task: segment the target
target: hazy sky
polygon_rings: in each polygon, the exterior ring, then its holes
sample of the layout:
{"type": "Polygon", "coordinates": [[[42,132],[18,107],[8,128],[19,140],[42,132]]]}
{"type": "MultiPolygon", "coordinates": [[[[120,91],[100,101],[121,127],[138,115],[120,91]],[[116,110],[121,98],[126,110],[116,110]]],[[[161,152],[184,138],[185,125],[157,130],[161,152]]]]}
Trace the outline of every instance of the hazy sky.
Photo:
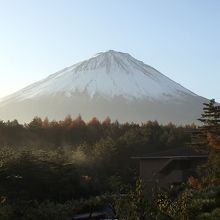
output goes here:
{"type": "Polygon", "coordinates": [[[136,58],[143,61],[194,92],[200,95],[220,101],[220,0],[214,0],[88,0],[0,0],[0,97],[4,96],[59,70],[89,57],[98,52],[111,49],[129,53],[136,58]]]}

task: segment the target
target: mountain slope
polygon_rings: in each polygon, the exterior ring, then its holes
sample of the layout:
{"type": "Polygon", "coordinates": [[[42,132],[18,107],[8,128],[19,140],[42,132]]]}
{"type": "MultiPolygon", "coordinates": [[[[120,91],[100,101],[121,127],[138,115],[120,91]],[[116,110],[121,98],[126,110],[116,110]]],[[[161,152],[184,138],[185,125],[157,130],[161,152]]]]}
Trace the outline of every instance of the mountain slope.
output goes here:
{"type": "Polygon", "coordinates": [[[17,118],[22,121],[26,121],[31,120],[35,115],[43,117],[47,116],[52,119],[60,119],[69,114],[76,116],[80,114],[87,120],[94,116],[98,117],[102,119],[109,115],[114,120],[118,119],[123,122],[127,121],[142,122],[148,120],[157,120],[162,123],[166,123],[170,121],[177,123],[189,123],[196,120],[200,116],[201,108],[201,104],[205,99],[188,90],[170,79],[153,68],[134,58],[128,54],[110,50],[106,52],[97,54],[89,59],[64,69],[9,96],[1,100],[0,105],[0,118],[5,119],[17,118]]]}

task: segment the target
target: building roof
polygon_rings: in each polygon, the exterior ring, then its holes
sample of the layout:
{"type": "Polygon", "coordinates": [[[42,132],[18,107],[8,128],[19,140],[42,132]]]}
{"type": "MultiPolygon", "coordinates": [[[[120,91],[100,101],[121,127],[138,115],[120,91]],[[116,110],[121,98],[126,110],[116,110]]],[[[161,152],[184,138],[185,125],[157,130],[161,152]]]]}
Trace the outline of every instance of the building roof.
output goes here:
{"type": "Polygon", "coordinates": [[[167,159],[174,158],[178,159],[191,158],[207,158],[208,156],[208,152],[202,151],[197,150],[199,149],[195,149],[191,147],[182,147],[180,148],[174,148],[163,151],[150,153],[145,155],[139,156],[135,156],[131,158],[134,159],[167,159]]]}

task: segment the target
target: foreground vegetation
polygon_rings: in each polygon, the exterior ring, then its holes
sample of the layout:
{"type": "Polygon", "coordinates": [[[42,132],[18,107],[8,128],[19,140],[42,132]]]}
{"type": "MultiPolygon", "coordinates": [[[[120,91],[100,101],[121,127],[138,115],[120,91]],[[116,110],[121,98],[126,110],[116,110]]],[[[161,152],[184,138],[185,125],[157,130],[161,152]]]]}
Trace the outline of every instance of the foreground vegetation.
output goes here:
{"type": "Polygon", "coordinates": [[[219,154],[220,144],[219,134],[220,128],[220,113],[213,100],[204,106],[204,113],[200,119],[204,125],[198,128],[194,125],[178,127],[172,124],[162,126],[155,122],[148,122],[142,125],[134,124],[120,124],[116,121],[112,123],[108,117],[103,123],[94,118],[86,124],[79,115],[75,120],[68,116],[62,121],[50,121],[46,119],[35,118],[29,124],[21,125],[17,121],[7,122],[0,122],[0,219],[13,219],[20,220],[33,219],[52,220],[72,219],[73,215],[82,211],[89,212],[95,208],[103,209],[107,205],[112,208],[113,212],[120,219],[136,220],[153,219],[163,220],[170,219],[205,219],[220,219],[220,158],[219,154]],[[191,132],[195,133],[192,145],[210,151],[209,161],[201,168],[197,178],[191,176],[188,181],[178,186],[172,186],[168,189],[160,189],[155,186],[153,196],[149,201],[143,190],[143,183],[138,178],[138,166],[130,157],[183,146],[191,142],[191,132]]]}
{"type": "MultiPolygon", "coordinates": [[[[76,182],[80,182],[83,178],[89,182],[89,190],[76,190],[80,194],[74,196],[74,198],[85,197],[102,193],[109,189],[109,184],[112,178],[116,176],[121,178],[123,183],[127,184],[133,182],[134,177],[138,175],[137,163],[130,158],[133,156],[144,155],[150,152],[160,151],[170,148],[181,147],[190,142],[190,134],[186,132],[190,126],[178,127],[172,124],[164,126],[160,125],[156,122],[148,122],[142,125],[134,124],[120,124],[116,121],[111,123],[110,119],[100,122],[94,117],[90,122],[86,123],[79,117],[73,120],[71,117],[66,117],[62,122],[43,120],[39,118],[35,118],[29,124],[21,125],[16,121],[8,122],[0,122],[0,141],[2,161],[6,160],[8,164],[1,162],[7,166],[19,168],[18,164],[25,167],[30,167],[30,170],[26,169],[27,175],[31,177],[33,169],[39,169],[39,173],[45,171],[46,174],[55,170],[64,169],[75,173],[76,182]]],[[[52,182],[57,178],[51,176],[50,178],[52,182]]],[[[23,167],[15,172],[23,172],[23,167]]],[[[191,127],[195,129],[194,124],[191,127]]]]}
{"type": "Polygon", "coordinates": [[[88,201],[98,200],[101,206],[112,200],[111,194],[120,194],[128,192],[127,187],[122,186],[132,185],[138,173],[138,164],[131,159],[130,156],[142,155],[154,151],[160,151],[169,148],[181,147],[190,141],[190,135],[184,131],[190,128],[195,129],[195,126],[177,127],[173,124],[169,124],[165,126],[160,125],[156,122],[148,122],[142,125],[134,124],[119,124],[117,121],[112,123],[108,117],[103,123],[94,118],[90,122],[86,123],[80,117],[73,119],[68,116],[62,121],[49,121],[46,119],[34,118],[29,124],[21,125],[16,121],[0,122],[0,192],[1,198],[0,219],[23,219],[64,219],[69,218],[81,210],[89,210],[91,205],[87,205],[88,201]],[[106,193],[108,199],[105,198],[106,193]]]}

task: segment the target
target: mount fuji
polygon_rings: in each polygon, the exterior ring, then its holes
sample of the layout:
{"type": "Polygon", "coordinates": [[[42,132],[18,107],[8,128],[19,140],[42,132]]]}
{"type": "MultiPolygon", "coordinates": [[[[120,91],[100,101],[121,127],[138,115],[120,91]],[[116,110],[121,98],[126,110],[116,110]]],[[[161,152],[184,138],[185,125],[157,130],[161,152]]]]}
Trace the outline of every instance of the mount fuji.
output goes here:
{"type": "Polygon", "coordinates": [[[17,119],[23,122],[30,121],[34,116],[47,117],[50,119],[62,119],[68,114],[76,117],[80,114],[84,120],[89,120],[94,116],[102,120],[108,116],[113,120],[117,120],[121,122],[135,122],[140,123],[149,120],[156,120],[162,123],[172,122],[178,124],[183,124],[195,122],[202,112],[202,103],[208,100],[197,95],[167,77],[152,67],[134,58],[130,54],[110,50],[106,52],[99,53],[88,59],[61,70],[53,74],[42,80],[28,86],[15,93],[0,100],[0,119],[7,120],[17,119]]]}

